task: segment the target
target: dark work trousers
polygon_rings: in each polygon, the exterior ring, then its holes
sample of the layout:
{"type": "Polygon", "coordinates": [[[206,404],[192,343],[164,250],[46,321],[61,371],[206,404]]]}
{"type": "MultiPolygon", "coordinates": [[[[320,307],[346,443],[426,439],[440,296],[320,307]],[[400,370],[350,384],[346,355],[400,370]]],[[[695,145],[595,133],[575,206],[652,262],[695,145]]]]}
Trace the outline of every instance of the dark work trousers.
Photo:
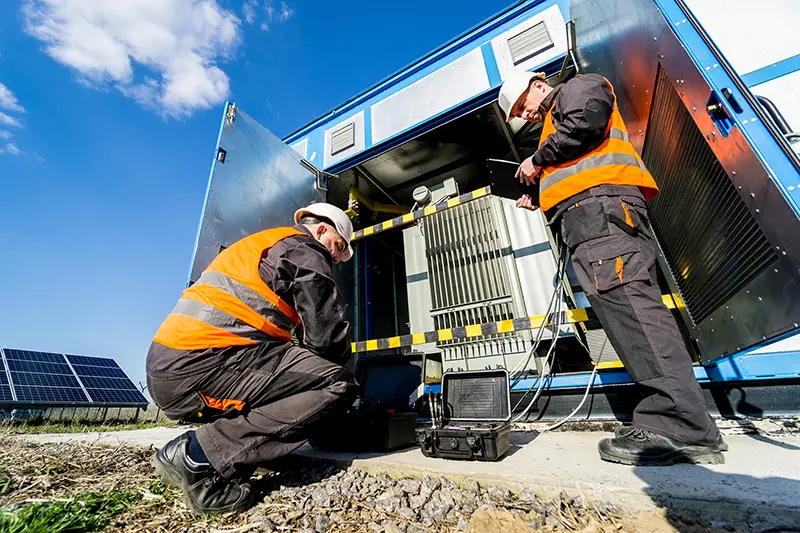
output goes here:
{"type": "Polygon", "coordinates": [[[234,357],[229,357],[198,375],[169,376],[165,380],[148,374],[149,390],[155,401],[169,418],[204,423],[197,431],[197,438],[211,465],[227,479],[248,476],[261,464],[288,454],[304,443],[317,422],[327,415],[344,410],[352,405],[357,395],[357,388],[351,372],[298,346],[270,350],[262,344],[237,350],[234,357]],[[234,400],[223,405],[214,401],[234,400]]]}
{"type": "Polygon", "coordinates": [[[719,436],[718,429],[707,411],[701,389],[694,376],[691,359],[671,311],[663,303],[657,280],[657,258],[645,202],[639,194],[632,196],[589,196],[576,201],[570,198],[560,207],[560,234],[569,250],[575,273],[610,341],[633,380],[644,389],[645,397],[636,407],[633,414],[633,425],[686,443],[709,444],[719,436]]]}

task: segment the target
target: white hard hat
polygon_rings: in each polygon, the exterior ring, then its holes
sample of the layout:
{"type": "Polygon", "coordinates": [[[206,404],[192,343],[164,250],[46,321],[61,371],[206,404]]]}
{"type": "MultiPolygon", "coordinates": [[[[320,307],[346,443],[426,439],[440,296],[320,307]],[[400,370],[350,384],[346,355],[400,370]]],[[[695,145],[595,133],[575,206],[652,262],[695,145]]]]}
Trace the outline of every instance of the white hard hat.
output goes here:
{"type": "Polygon", "coordinates": [[[524,71],[515,71],[507,77],[502,86],[498,98],[498,102],[504,113],[507,122],[512,119],[511,114],[512,109],[521,96],[526,92],[532,80],[537,78],[544,80],[546,75],[543,73],[536,73],[524,71]]]}
{"type": "Polygon", "coordinates": [[[353,231],[352,223],[346,214],[340,209],[332,204],[324,203],[315,203],[297,210],[294,215],[295,224],[299,223],[300,220],[304,214],[324,218],[332,222],[336,230],[343,238],[347,244],[347,249],[344,255],[343,261],[347,261],[352,257],[353,253],[352,247],[350,241],[353,231]]]}

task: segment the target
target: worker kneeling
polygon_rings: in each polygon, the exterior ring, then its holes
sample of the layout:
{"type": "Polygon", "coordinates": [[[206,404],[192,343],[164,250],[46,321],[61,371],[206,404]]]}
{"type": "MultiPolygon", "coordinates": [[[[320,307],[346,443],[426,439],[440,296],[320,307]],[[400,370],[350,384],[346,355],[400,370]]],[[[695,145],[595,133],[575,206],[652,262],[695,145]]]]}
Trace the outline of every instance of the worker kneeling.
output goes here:
{"type": "Polygon", "coordinates": [[[522,181],[539,186],[539,198],[524,195],[516,204],[526,209],[542,208],[554,232],[567,245],[576,276],[611,343],[633,380],[640,385],[644,397],[633,411],[633,426],[619,430],[616,437],[599,442],[599,454],[604,460],[626,464],[658,466],[679,462],[722,463],[727,446],[706,409],[703,394],[693,374],[692,363],[677,324],[663,303],[657,282],[656,249],[649,223],[646,201],[658,194],[658,187],[630,141],[610,82],[597,74],[583,75],[551,88],[540,74],[518,72],[508,77],[501,88],[499,102],[509,120],[514,117],[543,123],[539,149],[521,164],[516,176],[522,181]]]}
{"type": "Polygon", "coordinates": [[[296,226],[271,229],[243,238],[220,253],[192,286],[185,290],[177,305],[159,328],[147,355],[147,380],[151,397],[169,418],[204,423],[197,431],[186,432],[159,449],[153,460],[157,472],[172,486],[182,490],[191,510],[201,513],[240,511],[252,505],[256,496],[247,481],[259,465],[292,452],[306,441],[315,424],[325,416],[352,406],[358,391],[352,375],[343,367],[352,354],[344,302],[332,276],[333,264],[351,259],[352,222],[340,209],[328,204],[313,204],[294,213],[296,226]]]}

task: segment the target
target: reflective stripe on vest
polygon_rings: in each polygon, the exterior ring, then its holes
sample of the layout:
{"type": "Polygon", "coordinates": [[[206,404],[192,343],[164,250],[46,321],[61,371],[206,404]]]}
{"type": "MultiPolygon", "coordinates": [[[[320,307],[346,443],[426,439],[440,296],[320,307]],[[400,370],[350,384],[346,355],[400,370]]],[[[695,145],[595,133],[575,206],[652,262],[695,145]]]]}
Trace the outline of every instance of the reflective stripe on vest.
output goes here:
{"type": "MultiPolygon", "coordinates": [[[[546,211],[573,196],[588,189],[602,184],[639,186],[648,201],[658,193],[658,188],[653,178],[630,142],[624,123],[615,103],[610,119],[605,141],[597,147],[583,155],[566,163],[543,168],[540,180],[540,193],[539,202],[542,209],[546,211]]],[[[551,110],[545,116],[539,147],[557,130],[551,110]]]]}
{"type": "Polygon", "coordinates": [[[220,253],[202,274],[195,284],[183,291],[182,297],[156,333],[154,340],[162,345],[181,350],[196,350],[253,344],[273,339],[287,342],[291,340],[293,331],[300,322],[298,313],[264,283],[259,272],[260,261],[270,248],[282,239],[303,233],[293,228],[276,228],[255,234],[238,241],[220,253]]]}

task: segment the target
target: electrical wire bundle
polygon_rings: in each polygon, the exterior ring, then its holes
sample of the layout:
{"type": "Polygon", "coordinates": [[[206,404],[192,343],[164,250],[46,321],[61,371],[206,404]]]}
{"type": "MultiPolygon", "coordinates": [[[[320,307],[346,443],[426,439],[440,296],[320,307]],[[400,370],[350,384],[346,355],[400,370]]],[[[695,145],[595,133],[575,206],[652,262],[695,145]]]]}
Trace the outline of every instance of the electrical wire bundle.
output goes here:
{"type": "MultiPolygon", "coordinates": [[[[556,344],[558,339],[563,317],[562,309],[564,300],[564,279],[566,272],[566,246],[562,244],[559,256],[559,262],[557,266],[557,283],[545,314],[545,320],[552,316],[553,317],[551,325],[553,334],[551,345],[546,353],[542,371],[528,389],[510,411],[513,413],[536,386],[536,392],[524,411],[510,421],[514,423],[526,418],[531,409],[539,398],[544,389],[545,383],[552,381],[552,365],[554,361],[556,344]]],[[[511,373],[519,372],[520,374],[511,385],[511,389],[521,381],[521,375],[536,351],[542,339],[546,324],[545,322],[539,329],[526,358],[517,363],[511,373]]],[[[600,359],[598,356],[581,402],[568,416],[556,423],[543,429],[545,431],[556,429],[571,419],[583,406],[593,385],[600,359]]],[[[579,342],[583,345],[582,341],[578,338],[579,342]]]]}

